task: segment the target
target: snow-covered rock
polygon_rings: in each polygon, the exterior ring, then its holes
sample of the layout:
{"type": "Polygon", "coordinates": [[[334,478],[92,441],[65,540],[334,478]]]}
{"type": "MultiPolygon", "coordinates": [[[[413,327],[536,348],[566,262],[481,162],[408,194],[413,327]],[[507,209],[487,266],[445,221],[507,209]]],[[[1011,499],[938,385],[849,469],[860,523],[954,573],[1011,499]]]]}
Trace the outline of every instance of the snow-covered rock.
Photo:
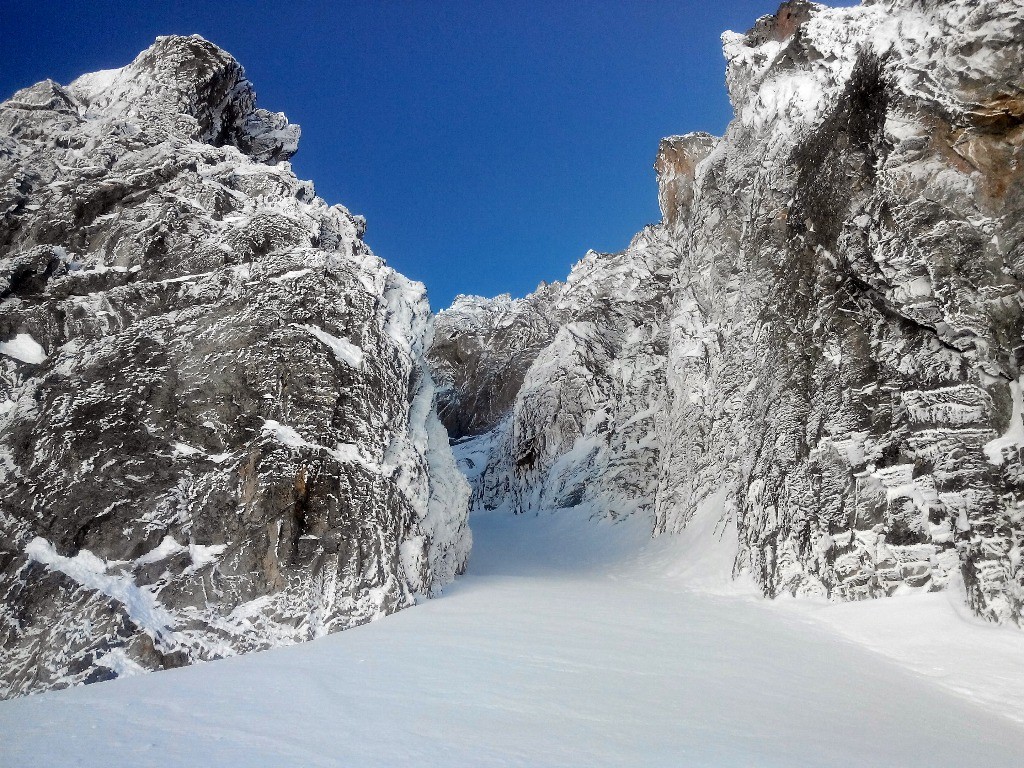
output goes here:
{"type": "Polygon", "coordinates": [[[424,359],[433,324],[423,288],[386,267],[362,242],[364,220],[315,196],[312,184],[296,179],[288,163],[300,131],[282,116],[256,108],[254,90],[235,59],[200,37],[163,37],[126,68],[84,76],[65,88],[49,80],[18,92],[0,110],[0,694],[14,695],[306,640],[386,615],[436,591],[464,568],[470,542],[466,519],[469,489],[457,470],[433,405],[434,385],[424,359]]]}
{"type": "Polygon", "coordinates": [[[559,283],[541,285],[534,293],[523,299],[513,299],[507,294],[490,299],[474,296],[459,295],[449,308],[437,314],[430,354],[432,368],[438,387],[438,408],[441,419],[454,439],[485,432],[494,427],[509,411],[521,386],[525,373],[539,352],[552,341],[559,324],[555,299],[563,285],[559,283]]]}
{"type": "Polygon", "coordinates": [[[668,338],[668,300],[680,257],[662,227],[651,227],[639,234],[622,254],[589,253],[574,267],[555,302],[560,324],[552,340],[535,358],[526,373],[511,410],[496,428],[488,468],[476,479],[476,502],[487,508],[507,506],[516,511],[592,506],[596,513],[614,518],[652,507],[660,444],[654,429],[664,407],[664,377],[668,338]]]}
{"type": "Polygon", "coordinates": [[[624,254],[581,261],[558,298],[558,333],[532,363],[505,421],[484,442],[493,447],[476,483],[476,503],[518,511],[589,504],[598,515],[651,510],[654,533],[680,532],[709,497],[724,492],[723,508],[738,532],[736,570],[749,572],[765,592],[857,599],[955,586],[979,616],[1020,623],[1024,606],[1024,428],[1021,390],[1024,359],[1024,149],[1024,5],[994,0],[902,0],[838,9],[792,0],[744,34],[723,35],[734,119],[720,142],[701,134],[664,140],[657,157],[663,224],[644,231],[624,254]]]}
{"type": "Polygon", "coordinates": [[[574,266],[565,283],[545,285],[523,300],[459,298],[451,309],[441,312],[430,358],[439,381],[456,382],[445,391],[446,408],[490,433],[459,444],[457,451],[464,472],[475,479],[475,503],[490,510],[502,506],[518,511],[588,506],[596,515],[617,518],[638,512],[653,514],[661,441],[658,423],[664,418],[670,309],[681,256],[674,236],[686,232],[696,168],[715,145],[708,134],[691,134],[664,140],[656,167],[665,192],[666,223],[639,232],[625,252],[614,254],[589,253],[574,266]],[[501,391],[500,410],[485,396],[501,391]]]}
{"type": "Polygon", "coordinates": [[[1014,427],[1013,392],[1021,373],[1024,246],[1021,141],[1024,124],[1024,7],[1016,3],[903,1],[844,9],[789,2],[746,35],[724,35],[729,87],[737,117],[701,171],[673,317],[668,379],[671,403],[657,509],[658,530],[679,530],[701,498],[726,485],[740,534],[738,568],[749,570],[767,594],[820,594],[851,600],[964,583],[971,608],[990,619],[1020,621],[1024,594],[1019,554],[1024,500],[1019,446],[1002,446],[999,466],[986,455],[985,446],[1014,427]]]}

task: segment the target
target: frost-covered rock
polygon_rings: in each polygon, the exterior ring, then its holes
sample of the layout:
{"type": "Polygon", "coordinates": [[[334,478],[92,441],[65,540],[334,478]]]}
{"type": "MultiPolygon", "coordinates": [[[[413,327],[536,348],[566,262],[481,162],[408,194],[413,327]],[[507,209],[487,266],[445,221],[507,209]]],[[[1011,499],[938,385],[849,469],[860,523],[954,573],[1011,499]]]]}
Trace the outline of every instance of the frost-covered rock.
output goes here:
{"type": "Polygon", "coordinates": [[[561,322],[550,344],[538,353],[526,373],[511,410],[495,431],[488,465],[476,480],[476,502],[486,508],[507,506],[518,512],[589,505],[599,514],[617,518],[652,506],[660,444],[654,426],[663,409],[665,358],[668,340],[668,299],[680,256],[661,227],[652,227],[639,234],[623,254],[590,253],[574,267],[554,303],[561,322]]]}
{"type": "Polygon", "coordinates": [[[432,367],[438,386],[438,411],[451,436],[456,439],[484,432],[492,428],[509,412],[522,384],[525,373],[539,352],[551,342],[559,324],[555,301],[562,284],[542,285],[529,297],[514,300],[507,294],[491,299],[459,295],[449,308],[437,314],[430,354],[432,367]]]}
{"type": "Polygon", "coordinates": [[[590,503],[600,515],[650,507],[654,532],[680,531],[703,503],[724,491],[724,512],[738,529],[736,569],[749,571],[769,596],[785,592],[856,599],[963,585],[970,607],[988,619],[1021,622],[1024,603],[1023,367],[1024,363],[1024,155],[1024,7],[1014,2],[906,0],[835,9],[792,0],[747,33],[723,35],[734,119],[720,142],[701,134],[664,140],[657,158],[664,223],[644,231],[626,252],[579,271],[609,295],[584,291],[559,306],[560,331],[529,368],[508,420],[488,439],[494,448],[476,482],[478,503],[521,510],[590,503]],[[604,280],[599,263],[638,277],[668,269],[667,280],[604,280]],[[623,461],[629,484],[612,488],[606,476],[623,461]]]}
{"type": "Polygon", "coordinates": [[[649,227],[635,237],[628,249],[618,254],[589,253],[573,268],[566,282],[544,285],[524,300],[459,298],[452,308],[441,313],[430,357],[438,380],[453,382],[444,395],[448,409],[492,432],[457,446],[460,466],[475,481],[475,503],[485,508],[507,507],[516,512],[586,506],[599,516],[620,517],[639,512],[653,514],[661,441],[658,425],[665,413],[665,376],[671,305],[681,254],[671,233],[685,233],[697,164],[714,148],[714,140],[704,133],[666,139],[656,165],[673,222],[649,227]],[[502,409],[476,407],[489,391],[501,391],[502,409]]]}
{"type": "Polygon", "coordinates": [[[1024,503],[1018,399],[1022,345],[1024,166],[1020,165],[1024,109],[1024,6],[999,2],[905,2],[841,9],[789,2],[745,35],[725,34],[728,80],[737,119],[701,170],[673,318],[668,377],[671,407],[659,488],[657,526],[664,531],[682,528],[700,499],[726,485],[741,538],[737,568],[749,569],[767,593],[822,594],[847,599],[888,595],[898,590],[939,589],[962,578],[970,605],[983,617],[1020,622],[1024,595],[1019,551],[1024,503]]]}
{"type": "Polygon", "coordinates": [[[286,161],[296,147],[298,127],[256,106],[252,87],[235,59],[199,37],[166,37],[123,69],[84,76],[67,87],[48,81],[19,92],[0,106],[0,690],[11,695],[303,641],[399,610],[451,580],[465,566],[470,540],[465,518],[469,489],[457,471],[433,405],[434,387],[423,356],[433,325],[423,288],[386,267],[362,242],[364,220],[315,196],[311,183],[297,180],[286,161]]]}

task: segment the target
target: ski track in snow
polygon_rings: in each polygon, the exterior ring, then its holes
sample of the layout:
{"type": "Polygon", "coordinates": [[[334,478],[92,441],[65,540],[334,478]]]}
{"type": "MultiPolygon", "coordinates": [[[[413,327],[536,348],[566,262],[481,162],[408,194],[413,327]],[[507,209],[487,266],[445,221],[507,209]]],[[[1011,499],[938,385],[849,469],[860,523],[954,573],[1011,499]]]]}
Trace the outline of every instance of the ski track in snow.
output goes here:
{"type": "Polygon", "coordinates": [[[475,542],[469,573],[447,589],[444,596],[380,621],[301,645],[0,703],[0,765],[163,766],[816,766],[1012,766],[1024,751],[1024,726],[1005,715],[1020,716],[1024,676],[1024,638],[1013,631],[975,624],[956,615],[944,594],[841,605],[764,601],[727,577],[727,548],[709,556],[706,530],[648,540],[642,522],[597,523],[562,513],[525,518],[497,512],[474,517],[475,542]],[[915,675],[885,657],[928,659],[931,667],[915,675]],[[883,654],[861,647],[867,641],[883,654]]]}

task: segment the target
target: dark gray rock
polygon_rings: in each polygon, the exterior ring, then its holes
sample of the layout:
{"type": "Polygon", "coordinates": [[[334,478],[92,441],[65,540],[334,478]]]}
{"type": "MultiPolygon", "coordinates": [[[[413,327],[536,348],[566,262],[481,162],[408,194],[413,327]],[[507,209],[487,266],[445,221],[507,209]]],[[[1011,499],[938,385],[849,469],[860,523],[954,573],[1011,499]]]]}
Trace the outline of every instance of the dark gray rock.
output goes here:
{"type": "Polygon", "coordinates": [[[12,695],[302,641],[399,610],[450,581],[465,565],[469,544],[466,516],[467,487],[457,472],[432,403],[434,388],[424,357],[432,322],[423,289],[387,267],[361,241],[365,223],[340,206],[327,206],[283,161],[295,151],[299,128],[255,105],[255,94],[237,61],[202,38],[167,37],[120,70],[85,76],[66,88],[48,81],[19,92],[0,107],[0,461],[0,693],[12,695]]]}
{"type": "Polygon", "coordinates": [[[540,285],[537,291],[523,299],[512,299],[508,294],[491,299],[474,296],[458,296],[451,307],[437,314],[430,354],[431,367],[438,385],[438,412],[452,439],[481,434],[493,428],[510,412],[527,371],[539,353],[552,341],[561,322],[555,303],[562,284],[540,285]]]}

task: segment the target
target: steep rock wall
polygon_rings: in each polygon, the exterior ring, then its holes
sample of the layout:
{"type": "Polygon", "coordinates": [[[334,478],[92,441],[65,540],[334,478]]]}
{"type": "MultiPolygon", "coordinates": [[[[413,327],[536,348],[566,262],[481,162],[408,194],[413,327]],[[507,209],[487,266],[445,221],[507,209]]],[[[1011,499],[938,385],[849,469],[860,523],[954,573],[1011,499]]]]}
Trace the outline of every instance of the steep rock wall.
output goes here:
{"type": "Polygon", "coordinates": [[[476,504],[522,511],[590,503],[597,514],[650,510],[654,533],[678,532],[712,499],[737,532],[736,571],[748,571],[770,597],[784,592],[856,599],[957,586],[978,615],[1019,624],[1024,595],[1021,542],[1024,530],[1022,363],[1022,238],[1024,9],[1017,2],[904,0],[835,9],[793,0],[743,34],[723,35],[734,118],[721,142],[701,134],[664,140],[657,157],[663,223],[642,233],[629,250],[604,262],[641,280],[593,280],[608,291],[601,304],[586,290],[561,317],[589,317],[577,330],[568,322],[531,364],[507,421],[473,446],[476,504]],[[620,460],[628,467],[629,489],[606,490],[620,460]]]}
{"type": "Polygon", "coordinates": [[[748,569],[767,593],[823,594],[848,599],[888,595],[898,590],[938,589],[962,579],[973,610],[991,619],[1021,621],[1020,355],[1022,338],[1021,141],[1024,129],[1019,72],[1024,59],[1024,9],[1014,3],[910,2],[830,10],[793,1],[746,35],[726,34],[727,79],[736,115],[723,141],[702,168],[676,301],[668,376],[672,405],[658,497],[657,529],[678,531],[701,499],[725,484],[740,533],[739,569],[748,569]]]}
{"type": "Polygon", "coordinates": [[[541,286],[526,298],[514,300],[507,294],[490,299],[476,296],[458,296],[451,307],[438,313],[430,353],[432,370],[438,385],[438,409],[440,417],[454,440],[480,434],[491,429],[508,414],[522,385],[525,374],[537,356],[552,340],[561,322],[557,304],[561,283],[541,286]]]}
{"type": "Polygon", "coordinates": [[[163,37],[126,68],[84,76],[67,87],[48,81],[19,92],[0,106],[0,602],[0,694],[13,695],[306,640],[393,612],[438,589],[464,568],[470,542],[466,521],[467,486],[455,466],[433,404],[434,386],[424,358],[433,323],[423,289],[390,269],[361,242],[365,222],[340,206],[328,206],[286,164],[300,132],[282,116],[256,108],[254,91],[236,60],[199,37],[163,37]]]}

